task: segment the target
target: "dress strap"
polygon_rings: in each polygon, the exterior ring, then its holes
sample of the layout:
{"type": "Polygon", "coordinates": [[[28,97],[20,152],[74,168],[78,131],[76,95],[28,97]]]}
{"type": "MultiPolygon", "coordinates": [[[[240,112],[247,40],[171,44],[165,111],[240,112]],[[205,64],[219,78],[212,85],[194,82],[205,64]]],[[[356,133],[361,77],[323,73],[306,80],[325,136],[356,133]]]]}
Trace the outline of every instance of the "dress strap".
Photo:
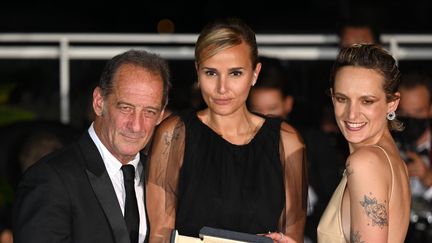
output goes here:
{"type": "Polygon", "coordinates": [[[378,145],[374,145],[372,146],[377,147],[381,149],[384,153],[387,158],[389,164],[391,169],[392,182],[391,183],[391,189],[390,200],[391,198],[393,193],[394,183],[394,173],[392,164],[390,158],[388,154],[385,150],[385,149],[378,145]]]}

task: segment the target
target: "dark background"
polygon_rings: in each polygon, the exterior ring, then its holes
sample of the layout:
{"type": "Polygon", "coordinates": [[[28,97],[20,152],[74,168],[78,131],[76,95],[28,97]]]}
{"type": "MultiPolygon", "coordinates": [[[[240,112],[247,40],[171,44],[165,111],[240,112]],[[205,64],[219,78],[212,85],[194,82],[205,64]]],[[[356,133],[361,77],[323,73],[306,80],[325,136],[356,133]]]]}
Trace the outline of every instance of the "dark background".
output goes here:
{"type": "MultiPolygon", "coordinates": [[[[111,3],[99,1],[41,2],[8,1],[0,4],[0,33],[158,33],[158,23],[163,19],[170,19],[174,25],[171,33],[199,33],[205,23],[216,18],[234,16],[242,18],[259,34],[336,34],[340,26],[346,22],[359,22],[371,25],[380,33],[432,33],[432,1],[425,0],[407,1],[396,0],[372,1],[368,0],[358,1],[339,0],[273,1],[234,1],[220,0],[192,2],[159,0],[134,2],[122,1],[111,3]]],[[[13,86],[13,90],[8,95],[8,102],[30,111],[36,119],[59,119],[59,65],[58,60],[46,60],[0,59],[0,85],[13,86]]],[[[281,60],[288,71],[288,75],[296,100],[297,108],[310,112],[297,116],[304,125],[313,125],[314,117],[320,110],[319,104],[329,101],[324,94],[332,61],[309,61],[281,60]]],[[[71,60],[71,108],[75,110],[71,114],[71,124],[79,128],[87,127],[88,123],[86,119],[88,100],[91,91],[98,80],[105,61],[101,60],[71,60]]],[[[173,87],[170,105],[174,110],[189,106],[190,88],[195,79],[193,60],[169,60],[172,72],[173,87]]],[[[426,61],[401,62],[401,69],[428,69],[430,62],[426,61]]]]}
{"type": "MultiPolygon", "coordinates": [[[[361,1],[337,0],[314,0],[280,1],[265,0],[235,1],[220,0],[187,2],[183,1],[143,0],[138,2],[118,1],[113,2],[89,1],[62,1],[52,2],[30,1],[0,1],[0,33],[158,33],[158,23],[163,19],[170,19],[174,25],[171,33],[188,33],[197,34],[207,22],[216,18],[231,16],[243,18],[258,34],[336,34],[340,26],[346,22],[359,22],[371,25],[380,33],[390,34],[395,33],[432,34],[432,0],[414,0],[410,1],[394,0],[365,0],[361,1]]],[[[45,122],[46,120],[58,122],[60,116],[59,103],[59,62],[56,58],[51,60],[19,59],[0,59],[0,142],[0,230],[10,227],[10,210],[12,203],[14,189],[21,173],[16,162],[22,143],[32,131],[57,129],[64,131],[62,124],[45,122]]],[[[322,106],[330,101],[325,92],[332,61],[320,61],[280,60],[287,71],[287,81],[295,98],[295,113],[291,117],[294,125],[309,127],[317,126],[322,106]]],[[[69,132],[77,134],[88,128],[89,122],[91,92],[98,80],[106,60],[71,60],[70,65],[70,73],[71,129],[61,133],[66,141],[75,138],[69,132]]],[[[190,88],[196,79],[192,60],[169,60],[172,73],[173,90],[170,94],[170,108],[179,109],[188,107],[191,95],[190,88]]],[[[416,61],[399,61],[402,74],[414,71],[427,72],[431,73],[432,60],[420,60],[416,61]]]]}
{"type": "Polygon", "coordinates": [[[430,32],[432,26],[431,1],[427,0],[404,1],[400,0],[365,0],[361,1],[339,0],[312,0],[278,1],[269,0],[263,1],[246,1],[208,0],[195,2],[187,1],[142,0],[138,2],[120,1],[113,3],[98,1],[67,1],[47,2],[33,1],[29,2],[17,1],[3,1],[0,5],[0,32],[81,32],[152,33],[157,32],[157,24],[159,20],[166,18],[170,19],[175,23],[175,33],[198,33],[204,23],[217,17],[230,16],[236,16],[244,19],[259,33],[334,33],[338,25],[348,18],[361,19],[368,21],[386,33],[409,32],[413,33],[430,32]]]}
{"type": "MultiPolygon", "coordinates": [[[[348,0],[258,1],[208,0],[196,2],[152,0],[139,2],[119,1],[112,3],[97,1],[42,2],[38,1],[25,2],[21,1],[0,2],[0,33],[157,33],[162,31],[157,27],[161,20],[168,19],[174,24],[169,33],[188,33],[197,34],[206,23],[216,18],[231,16],[243,18],[258,34],[336,34],[341,25],[348,22],[368,24],[380,33],[390,34],[395,33],[432,34],[432,1],[426,0],[405,1],[399,0],[372,1],[368,0],[358,1],[348,0]]],[[[60,115],[59,100],[59,61],[55,59],[0,59],[0,125],[16,120],[59,120],[60,115]],[[4,103],[19,110],[2,112],[4,103]]],[[[332,64],[332,60],[280,60],[287,71],[287,81],[295,98],[295,122],[303,126],[315,126],[321,111],[321,105],[330,102],[325,93],[330,69],[332,64]]],[[[71,124],[78,129],[87,129],[89,122],[89,105],[91,92],[98,80],[106,60],[70,60],[70,80],[71,124]]],[[[172,73],[173,88],[170,97],[170,108],[175,109],[182,109],[190,106],[191,86],[196,81],[193,60],[169,60],[172,73]]],[[[431,60],[420,61],[399,61],[402,73],[414,70],[430,72],[431,60]]]]}

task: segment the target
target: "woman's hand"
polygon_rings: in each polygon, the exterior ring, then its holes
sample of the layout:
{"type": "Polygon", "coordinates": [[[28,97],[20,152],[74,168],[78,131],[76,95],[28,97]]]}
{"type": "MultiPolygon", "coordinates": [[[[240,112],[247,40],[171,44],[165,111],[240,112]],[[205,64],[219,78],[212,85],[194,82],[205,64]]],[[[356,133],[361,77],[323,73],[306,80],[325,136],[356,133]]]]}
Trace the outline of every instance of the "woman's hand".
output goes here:
{"type": "Polygon", "coordinates": [[[268,232],[270,233],[263,235],[272,239],[274,243],[289,243],[294,242],[296,241],[290,240],[289,241],[289,237],[280,232],[268,232]]]}

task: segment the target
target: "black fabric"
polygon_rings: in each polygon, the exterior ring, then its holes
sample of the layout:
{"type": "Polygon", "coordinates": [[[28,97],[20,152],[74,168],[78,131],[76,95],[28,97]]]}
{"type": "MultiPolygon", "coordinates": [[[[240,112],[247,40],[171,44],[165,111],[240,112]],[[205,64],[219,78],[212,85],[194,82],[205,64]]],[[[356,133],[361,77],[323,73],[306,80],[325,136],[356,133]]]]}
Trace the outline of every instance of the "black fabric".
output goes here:
{"type": "Polygon", "coordinates": [[[44,243],[48,242],[65,243],[93,243],[97,242],[110,243],[131,243],[115,191],[99,151],[87,132],[78,142],[66,147],[62,151],[51,154],[36,163],[26,171],[15,195],[13,221],[14,243],[44,243]]]}
{"type": "Polygon", "coordinates": [[[121,168],[123,172],[124,178],[124,183],[126,195],[125,203],[124,216],[130,237],[131,243],[138,243],[139,227],[139,214],[136,196],[134,185],[135,171],[135,167],[132,165],[123,165],[121,168]]]}
{"type": "Polygon", "coordinates": [[[283,175],[279,150],[281,119],[267,118],[255,137],[246,145],[234,145],[225,140],[199,120],[195,114],[190,113],[183,116],[186,129],[186,138],[184,162],[180,172],[178,207],[176,215],[176,227],[180,234],[197,237],[200,229],[205,226],[256,234],[272,231],[276,231],[283,208],[285,204],[283,175]]]}

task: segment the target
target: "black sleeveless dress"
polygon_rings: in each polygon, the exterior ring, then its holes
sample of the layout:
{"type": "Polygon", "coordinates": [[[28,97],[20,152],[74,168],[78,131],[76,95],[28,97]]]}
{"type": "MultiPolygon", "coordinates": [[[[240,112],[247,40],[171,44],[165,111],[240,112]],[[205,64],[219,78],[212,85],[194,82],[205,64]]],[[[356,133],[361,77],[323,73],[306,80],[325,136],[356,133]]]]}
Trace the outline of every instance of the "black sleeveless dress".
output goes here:
{"type": "Polygon", "coordinates": [[[200,230],[203,226],[207,226],[255,234],[276,231],[285,203],[285,193],[281,162],[279,150],[280,144],[280,128],[282,120],[275,118],[267,118],[255,136],[247,145],[235,145],[228,142],[199,120],[195,112],[188,112],[180,115],[185,125],[185,143],[184,160],[179,176],[178,197],[175,226],[180,234],[197,237],[200,230]]]}

